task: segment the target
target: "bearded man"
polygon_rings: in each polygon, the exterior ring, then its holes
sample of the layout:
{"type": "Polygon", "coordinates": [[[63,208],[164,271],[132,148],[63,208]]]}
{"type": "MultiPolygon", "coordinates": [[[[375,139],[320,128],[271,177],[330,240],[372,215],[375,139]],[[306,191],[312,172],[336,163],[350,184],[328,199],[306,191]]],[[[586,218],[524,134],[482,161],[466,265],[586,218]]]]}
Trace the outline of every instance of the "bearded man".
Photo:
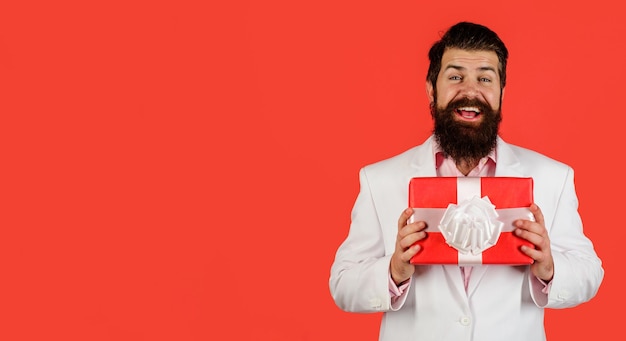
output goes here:
{"type": "Polygon", "coordinates": [[[498,135],[505,84],[508,50],[495,32],[482,25],[462,21],[452,27],[430,49],[426,89],[434,122],[433,135],[420,145],[394,157],[366,166],[359,171],[360,191],[352,211],[352,221],[348,235],[337,250],[330,274],[330,291],[337,306],[348,312],[384,312],[379,337],[382,341],[421,340],[532,341],[545,340],[544,309],[574,307],[595,297],[605,273],[592,243],[583,232],[571,167],[533,151],[506,143],[498,135]],[[522,246],[520,251],[533,260],[531,265],[415,265],[409,261],[422,250],[419,243],[427,237],[427,222],[410,220],[414,209],[406,208],[409,181],[413,178],[434,176],[471,177],[532,177],[534,186],[534,202],[529,209],[534,219],[519,219],[513,222],[513,233],[534,247],[522,246]]]}

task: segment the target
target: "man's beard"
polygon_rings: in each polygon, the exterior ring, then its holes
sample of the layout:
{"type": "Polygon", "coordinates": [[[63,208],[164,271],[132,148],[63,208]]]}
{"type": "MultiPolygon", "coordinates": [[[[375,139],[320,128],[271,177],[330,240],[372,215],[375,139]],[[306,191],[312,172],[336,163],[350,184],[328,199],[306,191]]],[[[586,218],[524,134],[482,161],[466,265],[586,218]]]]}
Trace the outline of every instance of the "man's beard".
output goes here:
{"type": "Polygon", "coordinates": [[[499,124],[501,121],[501,109],[494,110],[488,105],[477,99],[471,99],[463,98],[449,103],[446,108],[438,108],[436,102],[431,106],[431,110],[434,120],[434,128],[433,132],[437,141],[446,155],[452,157],[457,163],[464,161],[471,163],[477,162],[482,158],[486,156],[496,147],[499,124]],[[476,107],[480,109],[483,119],[478,125],[471,122],[465,122],[455,119],[456,114],[455,109],[460,107],[476,107]]]}

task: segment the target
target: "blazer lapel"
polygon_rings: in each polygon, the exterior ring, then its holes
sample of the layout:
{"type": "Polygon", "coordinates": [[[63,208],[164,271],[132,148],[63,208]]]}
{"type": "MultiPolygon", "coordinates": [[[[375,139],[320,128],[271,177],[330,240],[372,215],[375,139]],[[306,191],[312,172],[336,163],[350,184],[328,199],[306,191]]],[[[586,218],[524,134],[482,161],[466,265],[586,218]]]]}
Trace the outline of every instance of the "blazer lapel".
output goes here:
{"type": "Polygon", "coordinates": [[[433,141],[434,137],[430,136],[422,145],[415,149],[415,152],[410,160],[410,173],[411,177],[432,177],[436,176],[435,159],[433,152],[433,141]]]}
{"type": "Polygon", "coordinates": [[[524,173],[524,169],[520,161],[515,154],[511,146],[499,137],[498,136],[498,140],[496,150],[496,167],[495,176],[499,176],[522,177],[526,176],[524,173]]]}

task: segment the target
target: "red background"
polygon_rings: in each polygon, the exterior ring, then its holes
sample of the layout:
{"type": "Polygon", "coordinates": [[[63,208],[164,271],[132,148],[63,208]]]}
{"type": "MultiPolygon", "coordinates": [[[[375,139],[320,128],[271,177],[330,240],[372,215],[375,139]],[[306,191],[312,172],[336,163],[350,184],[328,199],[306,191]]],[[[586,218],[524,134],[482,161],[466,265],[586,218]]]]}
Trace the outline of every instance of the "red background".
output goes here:
{"type": "Polygon", "coordinates": [[[593,339],[600,332],[621,333],[622,316],[609,312],[626,304],[621,286],[621,246],[626,238],[621,217],[625,184],[619,171],[624,143],[622,106],[626,25],[618,1],[527,1],[511,3],[493,0],[479,2],[359,1],[43,1],[3,1],[0,8],[0,340],[377,340],[379,315],[342,313],[334,304],[328,290],[329,270],[337,247],[347,234],[350,211],[358,190],[358,168],[398,153],[424,140],[432,130],[424,84],[427,49],[448,26],[462,19],[484,23],[498,32],[511,50],[501,133],[506,141],[528,147],[574,166],[582,218],[607,272],[596,299],[573,309],[546,311],[546,327],[550,341],[593,339]]]}

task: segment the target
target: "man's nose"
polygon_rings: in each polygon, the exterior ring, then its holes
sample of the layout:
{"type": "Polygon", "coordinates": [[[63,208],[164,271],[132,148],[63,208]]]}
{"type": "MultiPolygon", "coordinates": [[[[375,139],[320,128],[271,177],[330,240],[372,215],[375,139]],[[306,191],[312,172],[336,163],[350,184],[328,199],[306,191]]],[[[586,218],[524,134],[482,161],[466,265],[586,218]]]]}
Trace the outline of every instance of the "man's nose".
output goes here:
{"type": "Polygon", "coordinates": [[[468,98],[474,98],[479,96],[478,82],[474,81],[465,81],[463,85],[461,93],[468,98]]]}

